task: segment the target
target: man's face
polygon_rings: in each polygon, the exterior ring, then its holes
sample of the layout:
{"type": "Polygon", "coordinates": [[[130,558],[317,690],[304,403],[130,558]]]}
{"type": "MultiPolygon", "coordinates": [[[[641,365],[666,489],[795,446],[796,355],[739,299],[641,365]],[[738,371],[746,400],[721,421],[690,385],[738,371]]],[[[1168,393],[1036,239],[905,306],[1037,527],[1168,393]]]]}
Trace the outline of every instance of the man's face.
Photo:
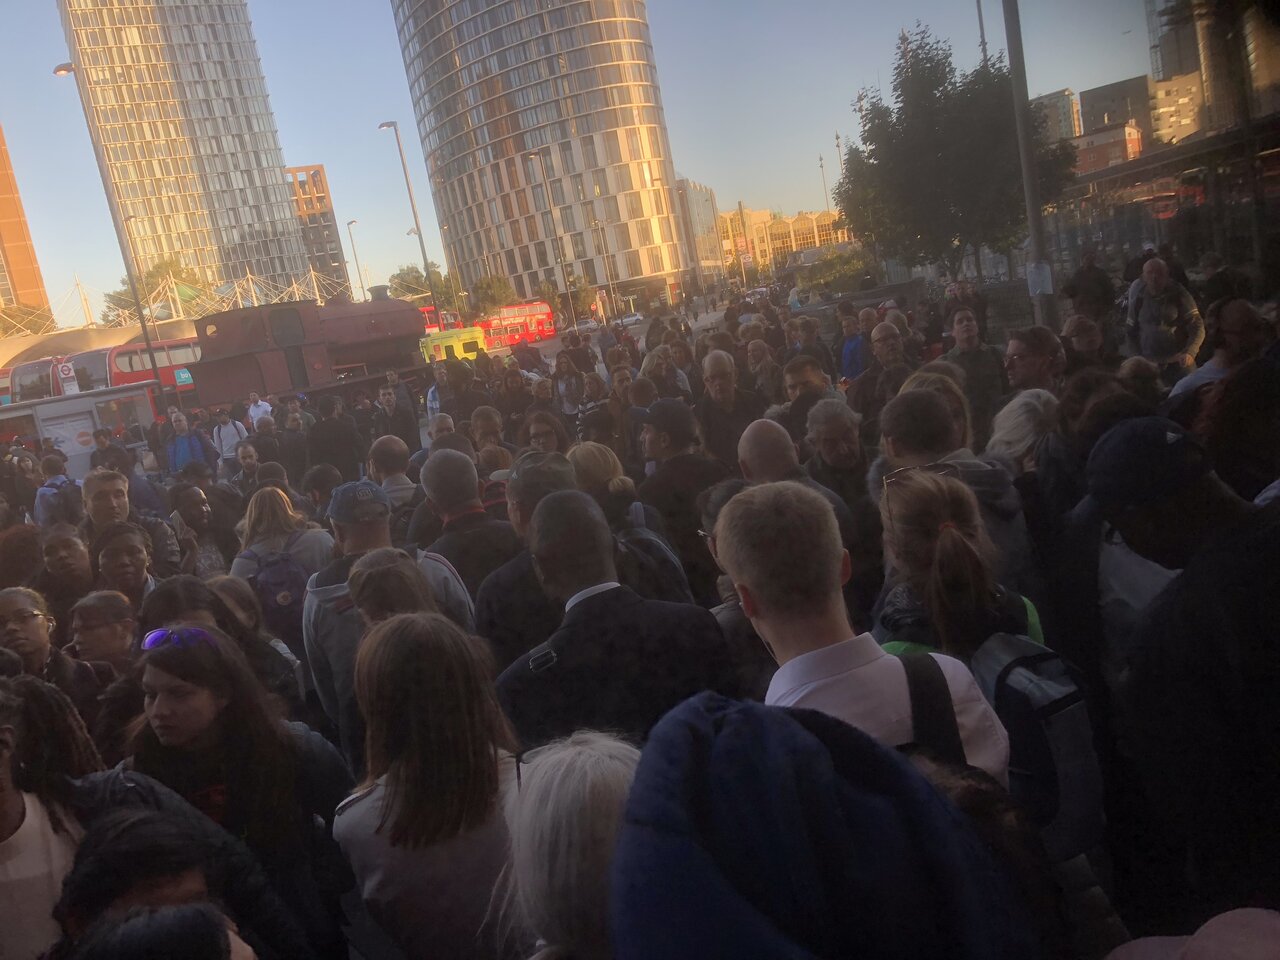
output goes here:
{"type": "Polygon", "coordinates": [[[98,558],[99,566],[104,582],[108,587],[131,595],[142,588],[146,581],[149,558],[145,545],[137,535],[117,536],[103,547],[98,558]]]}
{"type": "Polygon", "coordinates": [[[447,434],[451,434],[455,432],[455,425],[451,418],[441,417],[435,423],[429,432],[429,436],[433,441],[438,438],[447,434]]]}
{"type": "Polygon", "coordinates": [[[248,475],[256,473],[258,462],[258,455],[256,449],[252,446],[243,446],[237,453],[237,458],[243,472],[248,475]]]}
{"type": "Polygon", "coordinates": [[[784,385],[789,399],[793,401],[803,395],[815,395],[820,394],[826,390],[826,379],[819,369],[812,367],[806,367],[801,372],[785,373],[784,378],[784,385]]]}
{"type": "Polygon", "coordinates": [[[385,375],[387,384],[394,386],[398,384],[398,373],[393,370],[388,370],[385,375]]]}
{"type": "Polygon", "coordinates": [[[200,488],[194,488],[185,492],[177,505],[178,512],[187,525],[198,532],[202,532],[208,529],[211,516],[211,509],[205,494],[200,488]]]}
{"type": "Polygon", "coordinates": [[[628,396],[628,392],[633,381],[632,373],[629,369],[622,368],[615,371],[613,375],[613,392],[620,398],[624,399],[628,396]]]}
{"type": "Polygon", "coordinates": [[[1069,338],[1073,350],[1082,356],[1094,356],[1100,351],[1103,344],[1103,337],[1100,329],[1095,326],[1091,325],[1082,328],[1081,332],[1074,334],[1069,338]]]}
{"type": "Polygon", "coordinates": [[[724,405],[731,404],[734,396],[734,371],[726,364],[714,364],[709,366],[707,371],[704,375],[704,382],[708,395],[713,402],[724,405]]]}
{"type": "Polygon", "coordinates": [[[858,327],[856,316],[847,315],[842,318],[842,332],[845,337],[851,337],[856,336],[858,327]]]}
{"type": "Polygon", "coordinates": [[[107,524],[126,520],[129,514],[128,485],[124,480],[109,479],[101,482],[94,488],[92,494],[86,493],[86,510],[95,526],[103,526],[107,524]]]}
{"type": "Polygon", "coordinates": [[[175,406],[169,406],[167,409],[166,414],[171,423],[173,421],[174,417],[180,413],[179,409],[175,406]]]}
{"type": "Polygon", "coordinates": [[[1157,258],[1147,261],[1143,268],[1143,278],[1146,286],[1154,294],[1159,294],[1163,292],[1169,279],[1168,269],[1164,262],[1157,258]]]}
{"type": "Polygon", "coordinates": [[[825,462],[838,469],[852,469],[859,466],[861,461],[861,448],[859,435],[856,428],[850,428],[840,424],[827,424],[818,428],[812,436],[812,442],[825,462]]]}
{"type": "Polygon", "coordinates": [[[59,536],[46,541],[42,551],[45,566],[49,573],[60,582],[68,583],[87,581],[91,576],[90,558],[87,547],[79,538],[70,536],[59,536]]]}
{"type": "Polygon", "coordinates": [[[288,412],[292,414],[297,414],[301,412],[301,405],[299,400],[295,399],[291,399],[288,403],[287,408],[288,412]]]}
{"type": "Polygon", "coordinates": [[[1032,354],[1028,345],[1018,340],[1010,340],[1006,349],[1005,364],[1010,384],[1013,389],[1029,389],[1040,385],[1044,379],[1044,375],[1049,359],[1032,354]]]}
{"type": "Polygon", "coordinates": [[[100,450],[105,450],[109,445],[109,440],[103,436],[99,435],[94,438],[95,446],[100,450]]]}
{"type": "Polygon", "coordinates": [[[893,366],[902,363],[904,356],[902,336],[896,327],[891,324],[881,324],[873,331],[871,339],[873,354],[883,367],[893,366]]]}
{"type": "Polygon", "coordinates": [[[979,341],[979,329],[975,316],[969,311],[963,310],[956,313],[953,319],[953,336],[957,344],[963,348],[969,348],[977,345],[979,341]]]}
{"type": "Polygon", "coordinates": [[[666,448],[667,435],[660,432],[651,424],[644,424],[640,437],[642,453],[645,459],[658,459],[666,448]]]}
{"type": "Polygon", "coordinates": [[[89,662],[99,661],[114,662],[128,658],[135,624],[134,620],[113,621],[105,618],[102,612],[95,610],[88,610],[74,614],[71,631],[73,643],[79,659],[89,662]]]}
{"type": "Polygon", "coordinates": [[[259,403],[260,399],[259,393],[254,392],[249,393],[249,401],[250,405],[255,405],[259,403]]]}
{"type": "Polygon", "coordinates": [[[876,310],[869,308],[865,308],[859,313],[858,320],[859,333],[869,337],[878,321],[878,316],[876,310]]]}
{"type": "Polygon", "coordinates": [[[379,392],[379,404],[389,413],[393,412],[395,405],[395,394],[393,390],[384,389],[379,392]]]}
{"type": "Polygon", "coordinates": [[[529,434],[529,445],[531,450],[544,453],[555,452],[557,445],[557,438],[555,430],[547,424],[536,420],[530,427],[529,434]]]}
{"type": "Polygon", "coordinates": [[[1253,358],[1259,354],[1266,343],[1263,326],[1254,317],[1247,303],[1243,301],[1233,301],[1224,308],[1218,319],[1218,325],[1221,336],[1222,348],[1229,362],[1233,364],[1253,358]]]}
{"type": "Polygon", "coordinates": [[[230,423],[230,415],[225,411],[223,411],[218,414],[218,421],[221,425],[225,426],[230,423]]]}

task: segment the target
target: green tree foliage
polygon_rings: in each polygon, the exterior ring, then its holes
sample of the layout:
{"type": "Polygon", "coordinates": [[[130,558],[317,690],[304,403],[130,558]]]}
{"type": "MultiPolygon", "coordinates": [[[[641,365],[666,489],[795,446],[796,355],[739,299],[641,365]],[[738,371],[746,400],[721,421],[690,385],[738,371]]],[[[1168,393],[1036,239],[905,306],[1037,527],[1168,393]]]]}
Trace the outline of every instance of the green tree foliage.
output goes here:
{"type": "Polygon", "coordinates": [[[430,272],[429,280],[425,279],[421,267],[414,265],[403,265],[387,279],[391,296],[412,302],[419,306],[429,305],[432,294],[437,306],[443,310],[455,310],[459,309],[454,289],[449,277],[441,272],[438,264],[429,260],[428,265],[430,272]]]}
{"type": "MultiPolygon", "coordinates": [[[[176,257],[158,261],[138,279],[139,295],[142,299],[144,312],[156,319],[166,319],[175,315],[176,311],[171,301],[174,296],[183,301],[195,300],[208,292],[208,284],[200,273],[183,265],[176,257]]],[[[105,305],[100,319],[102,324],[109,327],[137,322],[136,306],[127,276],[120,278],[120,289],[104,294],[105,305]]]]}
{"type": "Polygon", "coordinates": [[[579,320],[592,317],[591,309],[596,300],[596,288],[583,276],[574,273],[570,278],[570,282],[574,309],[579,320]]]}
{"type": "Polygon", "coordinates": [[[533,299],[543,301],[552,307],[555,312],[561,312],[564,305],[563,298],[556,284],[544,279],[533,289],[533,299]]]}
{"type": "MultiPolygon", "coordinates": [[[[1000,57],[967,73],[956,72],[949,45],[918,24],[912,33],[902,33],[893,75],[891,100],[886,103],[876,91],[863,91],[857,102],[862,124],[861,145],[849,148],[844,175],[835,188],[836,201],[852,234],[879,254],[912,264],[943,263],[955,277],[967,251],[984,246],[1000,250],[1018,243],[1025,234],[1025,214],[1011,85],[1007,66],[1000,57]]],[[[1054,203],[1071,180],[1075,151],[1068,143],[1049,144],[1043,116],[1033,112],[1033,140],[1043,204],[1054,203]]]]}
{"type": "Polygon", "coordinates": [[[472,293],[474,300],[474,308],[482,314],[487,314],[501,307],[515,303],[518,299],[514,290],[507,278],[499,276],[482,277],[474,286],[472,293]]]}
{"type": "Polygon", "coordinates": [[[824,257],[802,271],[802,284],[811,287],[818,287],[825,284],[833,290],[844,292],[857,290],[865,274],[876,272],[874,261],[865,249],[855,249],[848,252],[836,252],[824,257]]]}

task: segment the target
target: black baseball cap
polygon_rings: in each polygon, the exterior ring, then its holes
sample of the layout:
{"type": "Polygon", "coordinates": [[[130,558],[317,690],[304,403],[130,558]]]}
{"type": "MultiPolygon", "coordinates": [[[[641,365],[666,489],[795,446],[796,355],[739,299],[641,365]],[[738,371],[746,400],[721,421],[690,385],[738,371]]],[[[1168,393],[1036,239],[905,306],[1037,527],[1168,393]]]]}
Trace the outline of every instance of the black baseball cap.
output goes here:
{"type": "Polygon", "coordinates": [[[1123,421],[1104,434],[1094,447],[1088,460],[1086,475],[1090,502],[1103,512],[1113,512],[1162,501],[1184,490],[1213,470],[1208,453],[1195,437],[1173,421],[1158,417],[1143,417],[1123,421]]]}
{"type": "Polygon", "coordinates": [[[681,446],[693,443],[697,438],[697,425],[693,410],[680,399],[659,399],[640,415],[640,423],[652,425],[658,432],[669,434],[674,445],[681,446]]]}

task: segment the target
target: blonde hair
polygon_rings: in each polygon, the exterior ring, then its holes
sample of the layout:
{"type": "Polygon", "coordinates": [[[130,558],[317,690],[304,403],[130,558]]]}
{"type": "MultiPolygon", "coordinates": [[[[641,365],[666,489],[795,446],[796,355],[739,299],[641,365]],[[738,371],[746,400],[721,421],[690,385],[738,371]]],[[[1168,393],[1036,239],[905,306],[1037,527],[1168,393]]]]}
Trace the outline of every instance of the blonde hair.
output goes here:
{"type": "Polygon", "coordinates": [[[579,443],[570,449],[567,456],[574,469],[579,489],[588,492],[635,496],[636,490],[634,482],[626,475],[619,459],[612,449],[600,443],[588,441],[579,443]]]}
{"type": "Polygon", "coordinates": [[[540,749],[522,770],[519,790],[508,797],[507,816],[511,841],[511,903],[522,926],[547,945],[536,957],[573,957],[577,960],[608,960],[611,956],[609,912],[610,873],[617,835],[623,821],[625,804],[641,754],[635,747],[607,734],[585,730],[540,749]]]}
{"type": "Polygon", "coordinates": [[[241,549],[249,549],[252,545],[277,536],[287,536],[307,526],[307,520],[295,510],[287,494],[275,487],[263,487],[252,496],[245,514],[241,549]]]}
{"type": "Polygon", "coordinates": [[[970,407],[964,391],[954,379],[940,372],[917,371],[909,376],[903,384],[899,393],[915,390],[929,390],[940,395],[946,402],[950,411],[958,433],[958,447],[972,450],[973,436],[970,407]]]}
{"type": "Polygon", "coordinates": [[[960,480],[921,469],[906,472],[885,487],[880,506],[885,546],[901,576],[925,605],[942,651],[964,657],[974,652],[963,647],[968,628],[979,625],[982,613],[988,609],[997,586],[991,569],[997,552],[989,538],[974,492],[960,480]]]}
{"type": "Polygon", "coordinates": [[[1041,389],[1031,389],[1020,392],[994,417],[991,436],[986,447],[986,453],[1007,457],[1020,470],[1023,462],[1036,448],[1042,438],[1054,430],[1057,421],[1058,401],[1051,392],[1041,389]]]}

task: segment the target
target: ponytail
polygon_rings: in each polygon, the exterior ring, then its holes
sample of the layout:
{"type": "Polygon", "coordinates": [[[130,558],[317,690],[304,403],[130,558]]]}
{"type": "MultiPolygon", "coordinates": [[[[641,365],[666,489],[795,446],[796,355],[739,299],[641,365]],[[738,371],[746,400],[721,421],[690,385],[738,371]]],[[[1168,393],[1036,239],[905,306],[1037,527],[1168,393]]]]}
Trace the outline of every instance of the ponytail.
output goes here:
{"type": "Polygon", "coordinates": [[[989,568],[978,548],[954,522],[944,521],[937,529],[932,562],[922,586],[923,600],[938,638],[940,649],[947,654],[967,657],[973,651],[965,648],[964,639],[969,632],[966,628],[978,623],[984,610],[988,607],[994,588],[989,568]]]}
{"type": "Polygon", "coordinates": [[[636,489],[634,481],[629,477],[625,475],[620,475],[612,478],[608,481],[606,489],[610,495],[623,495],[628,496],[634,499],[636,496],[636,489]]]}

